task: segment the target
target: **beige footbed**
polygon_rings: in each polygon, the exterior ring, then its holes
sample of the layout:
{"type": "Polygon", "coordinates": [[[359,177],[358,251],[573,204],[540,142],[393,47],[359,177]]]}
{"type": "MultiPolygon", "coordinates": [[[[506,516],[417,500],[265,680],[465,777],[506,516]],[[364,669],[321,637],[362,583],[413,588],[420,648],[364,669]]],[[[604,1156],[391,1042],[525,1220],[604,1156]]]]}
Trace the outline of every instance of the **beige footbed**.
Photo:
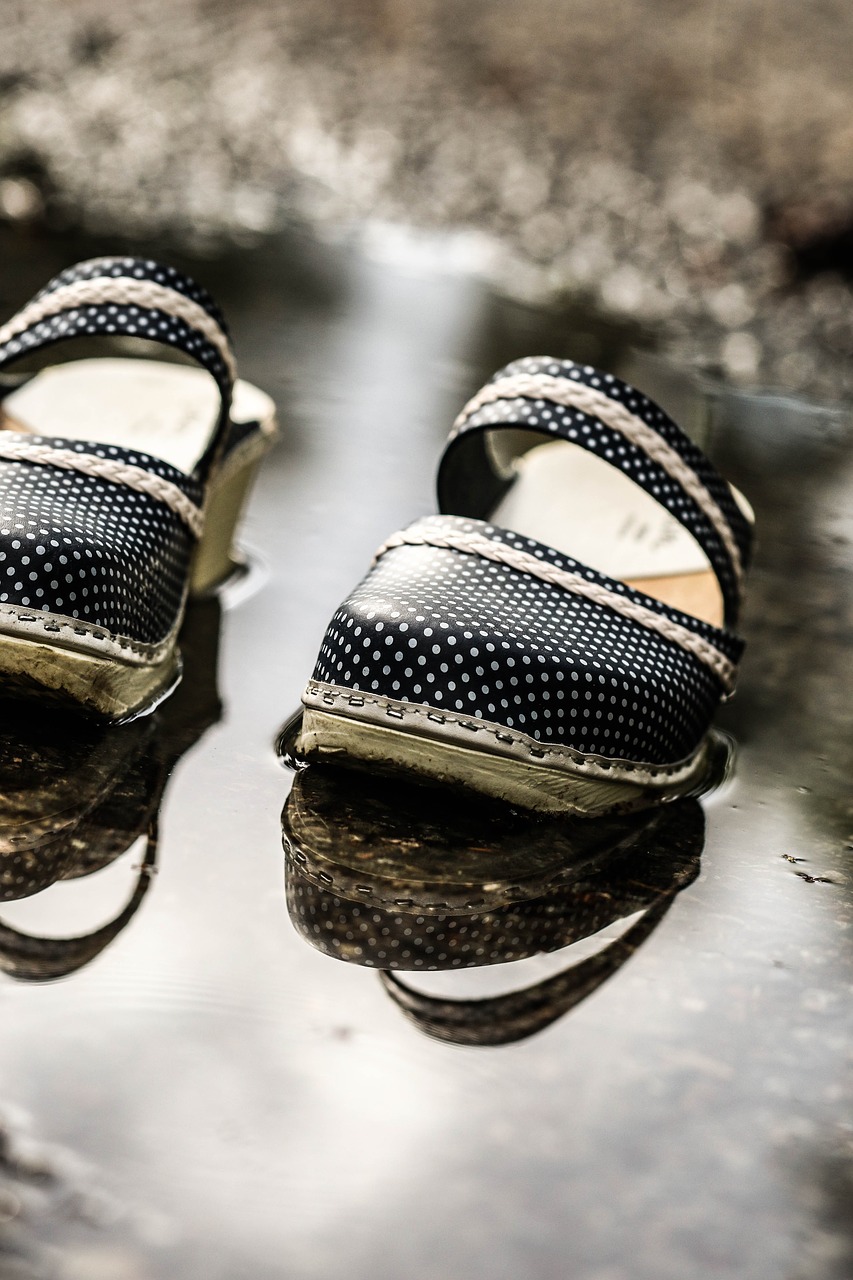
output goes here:
{"type": "MultiPolygon", "coordinates": [[[[564,441],[534,442],[542,438],[526,433],[491,433],[511,452],[503,460],[493,448],[493,463],[515,482],[489,518],[491,522],[553,547],[576,560],[712,625],[723,625],[723,599],[715,574],[697,541],[666,509],[622,472],[577,445],[564,441]],[[510,454],[521,445],[526,451],[514,457],[510,454]]],[[[593,815],[640,806],[694,789],[708,764],[705,743],[681,768],[677,781],[644,776],[643,766],[624,768],[624,762],[606,762],[598,773],[577,753],[564,748],[549,749],[546,762],[534,758],[544,745],[531,740],[527,759],[521,759],[518,745],[527,741],[523,734],[506,733],[517,745],[511,752],[494,734],[468,746],[451,726],[465,721],[426,707],[418,720],[409,704],[394,704],[405,710],[400,723],[388,726],[386,713],[364,711],[378,700],[353,691],[321,687],[333,703],[323,706],[313,681],[303,698],[306,708],[299,748],[307,757],[343,760],[393,769],[405,768],[435,781],[459,784],[524,807],[554,813],[593,815]]],[[[732,489],[736,501],[750,521],[753,513],[742,495],[732,489]]],[[[471,728],[501,729],[473,720],[471,728]]]]}
{"type": "Polygon", "coordinates": [[[490,518],[496,524],[540,541],[588,566],[713,624],[722,625],[723,603],[718,582],[699,543],[657,500],[622,472],[572,442],[554,441],[533,448],[514,463],[517,479],[490,518]]]}
{"type": "MultiPolygon", "coordinates": [[[[151,454],[190,475],[205,451],[219,411],[220,393],[212,378],[204,370],[140,359],[98,358],[80,360],[46,369],[3,401],[4,425],[13,430],[114,445],[151,454]]],[[[274,407],[268,395],[239,379],[234,388],[232,421],[257,421],[264,425],[274,419],[274,407]]]]}
{"type": "MultiPolygon", "coordinates": [[[[8,396],[2,405],[2,429],[110,444],[151,454],[190,474],[205,450],[219,409],[219,392],[205,371],[153,361],[130,359],[92,359],[51,367],[8,396]]],[[[131,644],[100,629],[37,611],[0,608],[0,672],[6,692],[36,690],[115,719],[124,719],[155,704],[177,680],[180,668],[176,631],[157,647],[131,644]]],[[[231,452],[210,485],[205,504],[205,530],[194,555],[189,590],[191,595],[205,595],[230,574],[232,537],[260,459],[276,433],[274,402],[257,388],[241,380],[235,384],[231,418],[236,422],[259,422],[261,430],[231,452]]]]}

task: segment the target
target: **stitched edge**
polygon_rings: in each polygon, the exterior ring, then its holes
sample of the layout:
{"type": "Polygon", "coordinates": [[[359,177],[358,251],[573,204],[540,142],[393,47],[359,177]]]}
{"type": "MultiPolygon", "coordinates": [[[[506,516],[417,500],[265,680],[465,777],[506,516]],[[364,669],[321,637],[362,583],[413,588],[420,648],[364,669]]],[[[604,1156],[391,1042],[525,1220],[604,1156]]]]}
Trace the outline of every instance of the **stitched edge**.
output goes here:
{"type": "Polygon", "coordinates": [[[475,743],[466,740],[467,735],[481,734],[490,741],[489,753],[545,767],[570,764],[573,772],[580,772],[596,778],[662,787],[674,785],[690,776],[705,748],[705,740],[687,758],[669,765],[634,762],[582,753],[562,744],[544,743],[494,722],[454,714],[426,704],[415,704],[313,680],[305,688],[302,698],[303,705],[311,709],[333,711],[338,703],[346,704],[347,717],[403,732],[416,732],[428,721],[427,736],[438,739],[451,738],[454,744],[475,748],[475,743]],[[416,729],[406,724],[406,720],[416,722],[416,729]]]}
{"type": "MultiPolygon", "coordinates": [[[[448,893],[446,901],[428,899],[425,891],[406,898],[385,896],[381,890],[364,883],[364,878],[359,879],[357,872],[346,869],[335,877],[314,859],[293,847],[292,840],[284,852],[294,874],[302,877],[317,890],[351,904],[362,904],[408,916],[417,912],[446,912],[461,917],[460,924],[468,922],[472,916],[489,916],[503,911],[519,903],[525,904],[547,893],[555,893],[566,881],[568,868],[556,869],[550,878],[543,877],[541,881],[522,882],[518,880],[497,882],[500,887],[479,899],[454,902],[448,893]]],[[[485,882],[480,891],[485,895],[485,882]]]]}
{"type": "Polygon", "coordinates": [[[374,558],[374,564],[389,550],[405,545],[420,546],[426,545],[471,555],[501,564],[575,595],[588,599],[613,611],[677,644],[709,667],[729,693],[733,689],[737,668],[728,658],[705,639],[682,625],[626,597],[520,550],[474,533],[443,534],[431,531],[421,533],[405,530],[391,536],[378,550],[374,558]]]}
{"type": "Polygon", "coordinates": [[[728,553],[738,586],[742,585],[743,567],[741,555],[728,521],[715,499],[696,474],[676,451],[651,427],[622,404],[600,391],[568,378],[545,375],[518,374],[486,385],[466,404],[454,423],[453,432],[458,432],[468,417],[486,404],[518,397],[546,399],[565,407],[573,407],[592,414],[635,444],[657,463],[690,495],[713,525],[728,553]]]}
{"type": "Polygon", "coordinates": [[[174,645],[178,630],[176,625],[163,641],[155,645],[148,645],[110,632],[104,628],[52,613],[23,609],[19,606],[0,605],[0,634],[45,643],[53,646],[117,658],[128,665],[155,665],[169,654],[174,645]]]}

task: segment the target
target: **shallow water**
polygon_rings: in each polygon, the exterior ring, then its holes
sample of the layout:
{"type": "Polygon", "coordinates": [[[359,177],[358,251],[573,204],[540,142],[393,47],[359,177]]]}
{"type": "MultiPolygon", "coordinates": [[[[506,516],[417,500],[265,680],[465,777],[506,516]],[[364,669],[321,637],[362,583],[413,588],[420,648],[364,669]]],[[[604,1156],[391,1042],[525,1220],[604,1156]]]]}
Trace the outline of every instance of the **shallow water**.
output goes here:
{"type": "MultiPolygon", "coordinates": [[[[440,254],[386,261],[297,239],[234,260],[192,266],[226,305],[244,374],[276,395],[284,433],[260,478],[243,534],[256,567],[244,583],[190,613],[182,688],[152,716],[107,733],[7,712],[0,764],[5,842],[0,849],[0,1278],[57,1276],[74,1280],[463,1277],[685,1280],[729,1273],[743,1280],[847,1280],[853,1269],[851,1105],[853,766],[853,456],[848,418],[779,398],[749,399],[699,385],[591,318],[546,316],[505,304],[468,276],[443,272],[440,254]],[[606,365],[639,381],[702,439],[757,508],[759,542],[744,626],[749,642],[738,693],[719,719],[739,745],[735,773],[711,795],[589,831],[485,813],[435,793],[428,800],[378,783],[283,771],[273,745],[309,674],[326,620],[388,532],[431,509],[435,463],[448,425],[466,396],[508,358],[550,349],[606,365]]],[[[67,261],[110,246],[3,236],[5,313],[67,261]]]]}

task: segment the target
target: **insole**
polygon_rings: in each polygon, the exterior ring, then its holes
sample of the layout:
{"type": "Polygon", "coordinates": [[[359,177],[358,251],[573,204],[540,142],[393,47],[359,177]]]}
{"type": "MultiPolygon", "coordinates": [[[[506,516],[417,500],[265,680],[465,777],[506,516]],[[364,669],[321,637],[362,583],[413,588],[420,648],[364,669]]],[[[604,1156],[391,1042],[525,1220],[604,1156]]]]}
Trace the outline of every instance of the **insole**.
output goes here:
{"type": "MultiPolygon", "coordinates": [[[[219,392],[210,375],[202,370],[141,359],[95,358],[50,367],[6,397],[0,409],[3,427],[44,435],[116,445],[152,455],[190,474],[206,450],[219,410],[219,392]]],[[[270,398],[241,379],[235,386],[231,417],[235,422],[270,422],[274,410],[270,398]]]]}
{"type": "Polygon", "coordinates": [[[564,441],[553,441],[536,447],[514,461],[517,478],[489,518],[495,523],[550,546],[603,573],[716,626],[723,625],[723,602],[718,582],[698,542],[666,509],[622,472],[577,445],[564,441]]]}

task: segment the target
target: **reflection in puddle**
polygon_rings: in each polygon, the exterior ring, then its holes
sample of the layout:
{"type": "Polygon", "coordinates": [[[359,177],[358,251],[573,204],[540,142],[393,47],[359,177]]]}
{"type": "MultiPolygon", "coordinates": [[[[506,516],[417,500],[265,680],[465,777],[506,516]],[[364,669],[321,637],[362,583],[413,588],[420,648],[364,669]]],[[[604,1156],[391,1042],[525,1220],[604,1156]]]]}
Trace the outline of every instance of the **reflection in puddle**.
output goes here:
{"type": "MultiPolygon", "coordinates": [[[[545,315],[504,302],[469,284],[388,272],[307,244],[203,267],[238,331],[246,376],[277,391],[287,429],[260,476],[247,528],[274,570],[270,587],[229,620],[223,676],[232,714],[177,766],[161,805],[161,869],[126,932],[72,981],[28,985],[0,975],[5,1014],[0,1061],[0,1195],[24,1205],[16,1224],[0,1227],[0,1275],[25,1273],[17,1249],[53,1251],[33,1274],[163,1280],[223,1277],[399,1280],[400,1276],[502,1280],[527,1274],[673,1280],[721,1271],[740,1277],[801,1274],[804,1253],[844,1275],[843,1164],[829,1162],[845,1102],[850,1028],[851,709],[853,448],[841,411],[830,419],[793,402],[697,393],[694,375],[627,359],[630,336],[581,315],[545,315]],[[290,867],[351,920],[382,930],[366,902],[394,832],[400,848],[389,877],[425,882],[391,918],[453,918],[459,926],[441,948],[460,964],[434,972],[397,965],[383,979],[357,968],[358,930],[323,912],[303,925],[334,954],[329,919],[354,963],[335,963],[283,922],[277,824],[284,791],[267,744],[287,701],[301,689],[332,599],[341,599],[387,531],[432,508],[432,473],[452,413],[494,368],[548,349],[617,371],[666,405],[755,503],[761,535],[745,621],[750,644],[738,692],[721,714],[746,747],[735,790],[714,797],[702,874],[654,927],[695,871],[702,831],[692,802],[625,823],[623,846],[573,845],[563,823],[551,845],[511,812],[487,821],[435,790],[412,827],[403,790],[364,776],[349,786],[350,808],[329,804],[318,874],[290,867]],[[10,1100],[33,1115],[33,1134],[51,1138],[94,1171],[84,1184],[61,1168],[51,1189],[26,1177],[32,1137],[6,1120],[10,1100]],[[468,964],[477,880],[506,959],[468,964]],[[93,1180],[129,1208],[87,1234],[70,1201],[89,1206],[93,1180]],[[434,1034],[479,1045],[550,1029],[502,1052],[454,1049],[413,1029],[406,1014],[434,1034]],[[488,850],[513,836],[517,858],[502,875],[488,850]],[[395,806],[381,828],[365,807],[371,796],[395,806]],[[834,886],[805,883],[797,869],[835,880],[834,886]],[[465,843],[451,827],[470,816],[465,843]]],[[[128,907],[156,795],[170,764],[218,714],[212,678],[197,672],[197,714],[186,712],[182,747],[174,700],[157,710],[157,745],[140,724],[112,731],[98,781],[83,770],[94,749],[70,732],[58,743],[44,809],[69,813],[68,834],[88,842],[89,874],[0,907],[0,920],[34,937],[87,935],[128,907]]],[[[66,263],[114,246],[2,237],[8,310],[66,263]]],[[[48,859],[46,837],[26,873],[46,887],[64,853],[48,859]]],[[[314,795],[315,766],[296,780],[289,824],[314,795]]],[[[36,802],[34,776],[18,787],[22,807],[36,802]]],[[[2,839],[22,827],[3,816],[2,839]]]]}
{"type": "Polygon", "coordinates": [[[81,936],[51,937],[25,932],[0,917],[0,970],[23,981],[46,981],[66,976],[87,964],[117,936],[137,911],[156,871],[158,817],[166,784],[176,762],[221,715],[216,678],[221,604],[214,596],[189,607],[181,637],[184,676],[177,690],[150,715],[114,727],[59,710],[48,716],[33,716],[32,704],[7,704],[3,709],[4,737],[0,747],[0,904],[40,895],[58,882],[81,880],[109,866],[139,842],[141,853],[135,865],[135,883],[129,899],[106,924],[81,936]]]}
{"type": "MultiPolygon", "coordinates": [[[[620,968],[663,918],[679,891],[696,879],[704,840],[704,814],[695,796],[640,813],[599,819],[549,819],[475,797],[330,767],[298,768],[282,817],[288,909],[295,928],[310,944],[329,956],[379,970],[387,993],[422,1031],[440,1039],[466,1044],[503,1044],[535,1033],[574,1007],[620,968]],[[604,946],[556,975],[519,990],[486,998],[441,998],[421,992],[399,979],[400,970],[421,973],[507,965],[573,946],[607,930],[604,946]]],[[[728,743],[716,740],[717,776],[723,776],[729,759],[728,743]]],[[[287,757],[290,723],[283,733],[282,752],[287,757]]]]}

